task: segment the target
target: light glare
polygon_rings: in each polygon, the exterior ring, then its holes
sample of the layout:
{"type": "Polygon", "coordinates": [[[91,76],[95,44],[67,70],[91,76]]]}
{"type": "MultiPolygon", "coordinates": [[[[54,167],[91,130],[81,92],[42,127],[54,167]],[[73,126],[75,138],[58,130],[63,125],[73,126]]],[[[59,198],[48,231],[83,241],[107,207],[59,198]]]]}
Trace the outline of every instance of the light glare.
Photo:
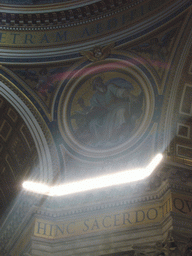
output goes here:
{"type": "Polygon", "coordinates": [[[51,188],[47,185],[40,183],[30,181],[26,181],[22,183],[23,187],[24,188],[29,191],[34,192],[41,194],[48,194],[50,189],[51,188]]]}
{"type": "Polygon", "coordinates": [[[141,180],[146,178],[151,174],[161,161],[163,157],[163,155],[161,154],[157,154],[149,164],[146,168],[143,168],[125,171],[113,174],[97,177],[98,178],[87,179],[80,181],[70,183],[61,185],[51,186],[45,185],[41,183],[38,183],[29,181],[25,181],[23,184],[23,188],[24,188],[29,191],[45,195],[52,196],[62,196],[76,193],[86,191],[117,185],[119,185],[141,180]]]}

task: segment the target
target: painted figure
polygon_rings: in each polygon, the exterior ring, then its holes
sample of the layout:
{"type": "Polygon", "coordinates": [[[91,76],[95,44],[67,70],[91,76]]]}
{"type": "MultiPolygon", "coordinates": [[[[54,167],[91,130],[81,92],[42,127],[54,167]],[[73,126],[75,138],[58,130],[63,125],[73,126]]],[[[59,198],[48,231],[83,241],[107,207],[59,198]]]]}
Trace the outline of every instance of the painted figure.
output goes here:
{"type": "Polygon", "coordinates": [[[90,106],[85,106],[84,102],[82,98],[78,99],[78,102],[82,109],[82,110],[75,113],[71,118],[76,120],[76,123],[78,127],[77,137],[84,142],[93,147],[100,147],[102,148],[111,147],[124,142],[127,137],[135,126],[135,122],[142,113],[141,109],[143,101],[143,96],[142,92],[137,98],[131,92],[133,86],[127,81],[125,79],[119,78],[110,79],[107,83],[104,83],[101,77],[97,77],[93,80],[92,84],[94,92],[95,92],[90,100],[90,106]]]}

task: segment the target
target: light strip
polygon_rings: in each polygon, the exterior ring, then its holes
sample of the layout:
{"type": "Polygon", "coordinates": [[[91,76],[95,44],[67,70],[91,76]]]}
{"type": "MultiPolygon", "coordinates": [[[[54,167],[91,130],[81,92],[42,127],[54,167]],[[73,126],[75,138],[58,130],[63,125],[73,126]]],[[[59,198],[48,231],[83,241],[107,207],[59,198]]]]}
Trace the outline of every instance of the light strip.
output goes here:
{"type": "Polygon", "coordinates": [[[38,183],[30,181],[26,181],[23,183],[23,187],[27,190],[32,192],[50,196],[62,196],[77,193],[96,189],[108,187],[116,185],[119,185],[128,183],[141,180],[146,178],[151,174],[161,161],[163,157],[163,155],[161,154],[157,154],[146,168],[142,168],[138,169],[130,170],[125,171],[98,177],[70,183],[61,185],[51,186],[46,185],[41,183],[38,183]]]}

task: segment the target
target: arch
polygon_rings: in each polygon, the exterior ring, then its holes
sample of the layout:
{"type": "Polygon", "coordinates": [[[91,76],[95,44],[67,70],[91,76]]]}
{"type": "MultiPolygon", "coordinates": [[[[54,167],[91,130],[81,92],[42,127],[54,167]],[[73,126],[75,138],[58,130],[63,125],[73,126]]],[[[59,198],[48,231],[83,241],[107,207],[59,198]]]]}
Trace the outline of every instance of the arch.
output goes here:
{"type": "Polygon", "coordinates": [[[38,154],[39,159],[40,177],[37,178],[41,181],[48,182],[52,181],[54,176],[53,174],[56,168],[52,159],[54,158],[57,162],[57,156],[55,159],[55,154],[57,154],[55,148],[54,143],[49,130],[44,121],[35,107],[29,99],[13,84],[8,81],[2,81],[5,79],[1,79],[0,84],[0,94],[15,108],[22,118],[27,126],[33,138],[38,154]]]}
{"type": "Polygon", "coordinates": [[[167,148],[174,137],[174,135],[172,132],[173,122],[173,118],[175,109],[176,101],[177,94],[181,79],[183,70],[187,56],[189,55],[189,51],[192,44],[191,39],[192,35],[192,31],[190,31],[186,41],[185,42],[179,55],[180,57],[175,71],[174,72],[174,77],[173,77],[169,87],[168,86],[167,92],[168,90],[171,92],[167,93],[168,100],[166,114],[164,122],[164,128],[163,139],[159,141],[161,145],[158,146],[162,147],[164,151],[167,148]]]}

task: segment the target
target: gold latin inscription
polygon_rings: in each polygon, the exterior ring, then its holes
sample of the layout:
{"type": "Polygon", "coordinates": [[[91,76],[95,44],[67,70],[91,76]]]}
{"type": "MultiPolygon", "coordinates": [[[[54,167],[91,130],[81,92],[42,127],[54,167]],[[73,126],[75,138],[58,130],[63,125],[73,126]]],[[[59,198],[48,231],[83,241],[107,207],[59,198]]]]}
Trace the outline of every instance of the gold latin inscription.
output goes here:
{"type": "Polygon", "coordinates": [[[41,219],[37,219],[35,223],[35,228],[34,235],[46,238],[53,239],[80,235],[90,233],[107,230],[115,229],[133,227],[131,226],[139,225],[156,222],[160,221],[162,214],[162,209],[158,205],[148,208],[142,209],[126,210],[122,212],[116,212],[112,214],[104,214],[97,216],[98,215],[85,218],[81,218],[73,220],[66,220],[59,222],[52,222],[41,219]]]}
{"type": "Polygon", "coordinates": [[[155,0],[151,0],[130,10],[123,12],[112,17],[93,22],[86,24],[58,29],[52,30],[47,30],[47,31],[36,28],[34,30],[28,31],[23,30],[19,31],[10,31],[0,30],[0,46],[19,47],[31,47],[29,48],[40,46],[44,47],[53,45],[57,46],[58,45],[68,44],[74,42],[88,40],[91,38],[93,38],[104,35],[107,33],[113,32],[129,25],[134,21],[141,18],[145,15],[147,15],[161,6],[167,1],[161,0],[157,1],[155,0]]]}
{"type": "Polygon", "coordinates": [[[178,194],[170,194],[165,200],[155,204],[142,207],[129,208],[124,210],[105,213],[98,215],[88,215],[85,217],[79,216],[74,219],[65,219],[62,221],[52,221],[40,219],[36,219],[35,224],[34,235],[37,236],[49,239],[53,239],[62,238],[81,235],[86,234],[108,230],[125,229],[133,227],[139,225],[146,225],[152,223],[158,223],[164,218],[172,211],[190,216],[192,216],[192,197],[187,196],[178,194]]]}

